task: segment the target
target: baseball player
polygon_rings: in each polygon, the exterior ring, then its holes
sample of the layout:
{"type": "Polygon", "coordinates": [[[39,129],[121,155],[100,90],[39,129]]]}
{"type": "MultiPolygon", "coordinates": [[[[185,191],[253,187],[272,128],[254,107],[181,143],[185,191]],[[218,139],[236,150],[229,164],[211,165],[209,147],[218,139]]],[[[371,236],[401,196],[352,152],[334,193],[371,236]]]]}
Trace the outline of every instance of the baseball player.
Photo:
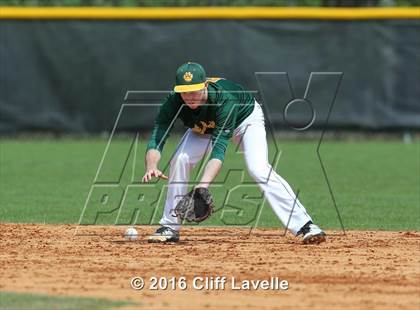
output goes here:
{"type": "Polygon", "coordinates": [[[190,170],[206,155],[210,154],[199,183],[194,188],[208,188],[222,167],[227,146],[230,140],[240,144],[249,173],[258,184],[276,215],[289,230],[296,236],[302,236],[303,243],[308,244],[312,243],[317,244],[326,241],[326,235],[318,226],[313,223],[305,208],[298,200],[289,184],[273,170],[268,160],[268,151],[263,111],[259,104],[252,95],[244,90],[242,86],[226,79],[218,78],[207,78],[204,68],[198,63],[189,62],[180,66],[176,72],[176,85],[161,107],[155,122],[152,134],[147,147],[146,158],[146,172],[141,181],[148,182],[154,177],[167,178],[169,182],[163,217],[160,221],[161,227],[149,238],[149,242],[178,242],[181,220],[173,211],[178,202],[187,193],[190,170]],[[158,165],[166,138],[178,117],[188,128],[180,142],[170,164],[169,179],[159,170],[158,165]]]}

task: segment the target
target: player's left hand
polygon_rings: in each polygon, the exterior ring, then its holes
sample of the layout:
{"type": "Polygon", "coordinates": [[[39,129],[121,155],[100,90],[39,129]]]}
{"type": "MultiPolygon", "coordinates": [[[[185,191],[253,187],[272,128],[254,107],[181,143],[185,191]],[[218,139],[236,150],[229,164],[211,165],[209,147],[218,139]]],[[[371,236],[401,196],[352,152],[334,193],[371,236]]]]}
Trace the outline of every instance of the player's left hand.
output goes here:
{"type": "Polygon", "coordinates": [[[174,210],[175,215],[178,216],[181,220],[185,219],[190,222],[199,222],[203,221],[209,217],[213,213],[214,207],[214,203],[213,198],[211,194],[207,188],[201,187],[197,187],[192,190],[188,193],[179,201],[174,210]]]}

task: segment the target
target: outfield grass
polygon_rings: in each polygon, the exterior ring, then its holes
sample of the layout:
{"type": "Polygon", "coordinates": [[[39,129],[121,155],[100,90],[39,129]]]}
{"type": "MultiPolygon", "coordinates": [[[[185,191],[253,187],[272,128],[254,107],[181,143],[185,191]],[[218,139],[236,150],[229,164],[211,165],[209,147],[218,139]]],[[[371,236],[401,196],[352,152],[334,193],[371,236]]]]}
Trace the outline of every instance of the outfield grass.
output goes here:
{"type": "Polygon", "coordinates": [[[113,309],[130,304],[128,302],[118,301],[113,301],[105,299],[75,297],[53,296],[45,295],[29,294],[6,292],[0,292],[0,309],[18,310],[22,309],[43,310],[48,309],[63,310],[86,309],[92,310],[99,309],[113,309]]]}
{"type": "MultiPolygon", "coordinates": [[[[346,229],[420,230],[420,155],[419,140],[411,144],[404,144],[399,141],[372,141],[327,141],[322,144],[321,153],[343,222],[346,229]]],[[[107,141],[96,138],[79,140],[67,139],[49,140],[45,139],[31,140],[0,140],[0,195],[1,199],[0,222],[77,223],[93,181],[107,141]]],[[[276,169],[299,193],[299,197],[317,223],[326,228],[341,228],[316,152],[317,140],[303,141],[277,140],[277,146],[281,153],[276,169]]],[[[101,202],[111,204],[118,201],[123,188],[133,180],[140,180],[143,173],[144,140],[139,142],[133,166],[134,152],[132,152],[124,171],[124,162],[132,141],[127,138],[113,141],[99,174],[98,182],[121,184],[111,189],[107,202],[103,202],[103,189],[94,189],[87,208],[101,202]],[[118,179],[123,169],[122,180],[118,179]]],[[[239,224],[255,218],[257,208],[249,200],[260,195],[258,189],[249,183],[248,187],[239,188],[229,202],[223,222],[216,215],[205,224],[239,224]],[[240,200],[244,194],[248,195],[248,200],[240,200]]],[[[244,164],[241,154],[236,154],[234,147],[230,145],[219,181],[224,180],[229,170],[243,170],[244,164]]],[[[218,205],[223,204],[225,192],[239,183],[242,172],[233,171],[222,187],[212,187],[218,205]]],[[[258,226],[281,226],[268,205],[264,205],[258,226]]],[[[178,137],[168,140],[162,161],[167,162],[176,145],[178,137]]],[[[134,191],[127,196],[126,205],[139,203],[139,194],[134,191]]],[[[113,223],[116,213],[98,218],[98,223],[113,223]]],[[[152,204],[157,197],[146,195],[142,203],[152,204]]],[[[275,157],[275,148],[272,142],[270,148],[270,160],[275,157]]],[[[160,181],[155,185],[159,190],[164,183],[160,181]]],[[[245,173],[245,182],[251,182],[249,176],[245,173]]],[[[148,194],[156,190],[151,188],[148,194]]]]}

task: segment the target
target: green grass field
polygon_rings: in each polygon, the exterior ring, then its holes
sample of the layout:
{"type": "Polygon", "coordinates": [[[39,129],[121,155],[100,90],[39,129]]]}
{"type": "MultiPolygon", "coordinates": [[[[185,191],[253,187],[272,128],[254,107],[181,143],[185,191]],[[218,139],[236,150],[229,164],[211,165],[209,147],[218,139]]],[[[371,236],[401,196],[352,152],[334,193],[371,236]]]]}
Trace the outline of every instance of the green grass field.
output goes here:
{"type": "Polygon", "coordinates": [[[105,299],[76,297],[54,296],[33,294],[29,294],[6,292],[0,292],[0,309],[26,309],[39,310],[52,309],[63,310],[86,309],[94,310],[99,309],[116,309],[131,303],[120,301],[113,301],[105,299]]]}
{"type": "MultiPolygon", "coordinates": [[[[345,228],[350,229],[420,230],[420,145],[418,139],[411,144],[404,144],[399,141],[371,140],[367,141],[325,141],[320,150],[345,228]]],[[[30,139],[0,140],[0,193],[1,201],[0,222],[78,223],[82,211],[107,143],[107,139],[91,138],[87,139],[30,139]]],[[[299,190],[299,197],[317,223],[326,228],[340,229],[340,225],[316,152],[317,140],[278,140],[277,144],[280,154],[276,170],[291,184],[295,191],[299,190]]],[[[144,140],[133,147],[124,170],[124,165],[132,140],[128,138],[119,138],[112,142],[96,181],[104,182],[105,188],[94,189],[85,214],[88,218],[103,198],[104,191],[110,192],[103,210],[110,210],[110,206],[118,202],[126,185],[139,180],[144,172],[144,140]]],[[[258,207],[250,200],[261,195],[245,171],[244,180],[248,185],[238,188],[232,195],[221,221],[219,215],[211,218],[205,225],[245,224],[255,219],[258,207]],[[248,199],[240,200],[246,194],[248,199]]],[[[234,147],[230,145],[223,170],[218,178],[218,182],[226,180],[223,185],[211,187],[218,205],[222,204],[227,190],[239,185],[244,167],[242,155],[236,153],[234,147]]],[[[139,199],[145,188],[137,187],[132,189],[127,195],[124,206],[128,206],[128,212],[121,212],[121,217],[126,220],[131,216],[130,207],[139,203],[139,199]]],[[[142,203],[153,206],[157,204],[162,208],[163,200],[157,201],[156,194],[165,182],[160,181],[147,189],[142,203]]],[[[258,226],[282,226],[267,203],[263,208],[258,226]]],[[[174,137],[167,142],[162,162],[167,163],[180,137],[174,137]]],[[[117,212],[99,216],[97,223],[113,224],[117,212]]],[[[151,214],[149,208],[145,215],[141,214],[137,223],[150,218],[151,214]]],[[[276,157],[275,146],[270,143],[270,160],[276,157]]],[[[193,180],[197,173],[197,168],[192,176],[193,180]]]]}

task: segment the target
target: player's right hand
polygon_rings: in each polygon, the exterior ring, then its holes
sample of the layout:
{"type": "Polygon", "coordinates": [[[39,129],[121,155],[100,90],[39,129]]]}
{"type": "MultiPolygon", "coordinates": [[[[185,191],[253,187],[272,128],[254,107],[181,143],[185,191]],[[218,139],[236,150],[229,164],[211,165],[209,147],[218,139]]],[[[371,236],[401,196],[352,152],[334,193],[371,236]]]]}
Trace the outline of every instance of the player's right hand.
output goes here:
{"type": "Polygon", "coordinates": [[[152,180],[152,177],[158,177],[162,179],[166,180],[169,178],[163,174],[159,169],[148,169],[144,176],[143,175],[142,181],[144,182],[148,182],[152,180]]]}

